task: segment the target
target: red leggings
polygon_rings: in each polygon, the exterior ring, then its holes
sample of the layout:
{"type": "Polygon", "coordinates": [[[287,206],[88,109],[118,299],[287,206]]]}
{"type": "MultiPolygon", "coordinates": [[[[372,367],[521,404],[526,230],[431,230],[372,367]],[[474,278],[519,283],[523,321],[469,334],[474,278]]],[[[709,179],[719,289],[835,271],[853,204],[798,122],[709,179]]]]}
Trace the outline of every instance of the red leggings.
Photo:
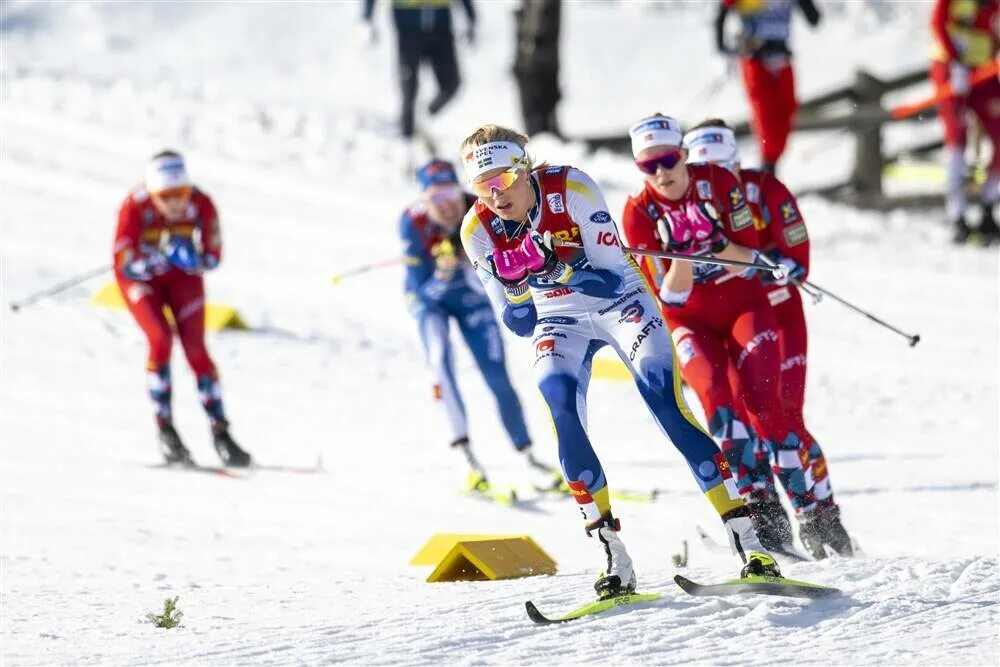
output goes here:
{"type": "Polygon", "coordinates": [[[118,275],[118,283],[131,313],[146,336],[149,345],[148,368],[152,370],[167,366],[170,361],[174,331],[164,313],[164,306],[168,307],[174,320],[177,333],[190,366],[196,376],[215,375],[215,367],[205,345],[204,290],[202,276],[185,274],[178,270],[172,270],[147,282],[134,282],[118,275]]]}
{"type": "Polygon", "coordinates": [[[785,58],[777,64],[768,65],[765,60],[754,58],[742,58],[741,63],[744,84],[749,100],[752,124],[759,140],[762,162],[776,164],[784,151],[792,129],[797,105],[795,94],[794,75],[790,59],[785,58]]]}
{"type": "Polygon", "coordinates": [[[732,278],[721,284],[697,285],[688,301],[682,308],[664,308],[664,314],[672,334],[683,378],[698,395],[712,434],[719,442],[736,475],[742,493],[765,490],[768,448],[776,451],[776,470],[795,509],[809,506],[814,501],[806,482],[799,454],[800,442],[790,425],[780,397],[779,367],[780,351],[773,310],[759,281],[732,278]],[[739,378],[739,395],[731,387],[728,376],[731,365],[739,378]],[[746,428],[748,422],[762,441],[751,438],[746,428]],[[746,409],[746,418],[736,418],[742,404],[746,409]]]}
{"type": "MultiPolygon", "coordinates": [[[[1000,81],[995,77],[991,77],[972,88],[967,97],[949,97],[939,102],[939,113],[945,132],[945,145],[964,148],[967,138],[966,112],[971,109],[979,119],[985,132],[989,136],[993,151],[989,170],[993,172],[1000,171],[1000,81]]],[[[933,62],[930,69],[931,80],[940,87],[949,81],[949,68],[946,62],[933,62]]]]}
{"type": "Polygon", "coordinates": [[[668,325],[672,332],[683,377],[697,394],[708,419],[721,407],[734,411],[736,402],[727,375],[730,365],[734,366],[739,377],[751,424],[758,433],[769,440],[783,441],[791,430],[781,409],[778,378],[779,350],[774,316],[759,282],[734,278],[721,285],[700,285],[696,287],[688,303],[682,308],[667,308],[665,312],[668,325]]]}

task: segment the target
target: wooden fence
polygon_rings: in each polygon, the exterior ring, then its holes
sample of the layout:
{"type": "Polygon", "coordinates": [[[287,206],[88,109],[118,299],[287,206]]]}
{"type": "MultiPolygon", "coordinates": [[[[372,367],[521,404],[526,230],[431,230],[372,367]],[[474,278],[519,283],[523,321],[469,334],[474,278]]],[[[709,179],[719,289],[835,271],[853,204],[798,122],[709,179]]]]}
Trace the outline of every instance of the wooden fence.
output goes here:
{"type": "MultiPolygon", "coordinates": [[[[895,119],[882,101],[886,94],[920,84],[927,80],[929,72],[924,68],[883,81],[864,71],[858,70],[851,84],[800,103],[795,128],[797,132],[838,131],[854,138],[854,162],[850,176],[844,181],[802,191],[798,194],[816,194],[864,208],[886,209],[900,207],[941,205],[942,194],[913,194],[893,197],[885,194],[883,187],[883,175],[887,167],[906,157],[926,154],[942,147],[942,140],[922,143],[888,154],[883,145],[883,130],[887,124],[903,122],[927,122],[937,117],[934,107],[905,119],[895,119]],[[851,105],[850,111],[842,111],[845,102],[851,105]],[[830,108],[840,106],[841,112],[830,108]]],[[[591,151],[602,148],[624,153],[631,152],[627,134],[583,139],[591,151]]],[[[751,134],[750,122],[744,121],[732,126],[738,138],[751,134]]]]}

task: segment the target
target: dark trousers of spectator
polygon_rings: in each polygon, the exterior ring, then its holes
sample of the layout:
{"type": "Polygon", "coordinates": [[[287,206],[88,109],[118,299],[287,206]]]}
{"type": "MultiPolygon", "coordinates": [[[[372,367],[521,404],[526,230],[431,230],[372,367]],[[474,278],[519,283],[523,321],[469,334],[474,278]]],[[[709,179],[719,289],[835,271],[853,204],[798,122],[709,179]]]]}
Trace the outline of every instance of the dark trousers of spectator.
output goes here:
{"type": "Polygon", "coordinates": [[[427,108],[432,115],[438,113],[452,98],[460,86],[460,77],[456,57],[453,33],[449,30],[432,31],[410,30],[398,31],[399,78],[402,98],[401,125],[402,136],[409,138],[414,134],[414,109],[417,95],[420,64],[426,61],[430,64],[438,85],[438,92],[427,108]]]}

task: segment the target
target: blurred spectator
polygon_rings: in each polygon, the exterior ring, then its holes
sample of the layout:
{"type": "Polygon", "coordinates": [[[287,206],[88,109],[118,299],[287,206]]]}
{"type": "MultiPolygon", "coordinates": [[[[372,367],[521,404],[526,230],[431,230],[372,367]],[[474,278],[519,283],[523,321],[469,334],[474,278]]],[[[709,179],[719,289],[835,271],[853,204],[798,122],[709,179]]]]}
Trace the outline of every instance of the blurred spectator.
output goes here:
{"type": "Polygon", "coordinates": [[[795,95],[794,77],[789,46],[791,16],[796,2],[811,26],[819,24],[820,14],[811,0],[721,0],[715,23],[716,48],[727,58],[727,69],[734,67],[733,59],[739,58],[745,87],[751,110],[751,121],[759,141],[763,169],[773,174],[787,143],[797,107],[795,95]],[[727,44],[724,29],[725,19],[733,8],[742,21],[742,29],[736,46],[727,44]]]}
{"type": "Polygon", "coordinates": [[[974,76],[975,70],[992,64],[998,47],[997,21],[1000,10],[1000,0],[937,0],[932,13],[931,28],[935,40],[930,71],[931,78],[939,90],[947,94],[939,104],[939,113],[944,126],[947,181],[946,212],[949,222],[954,228],[954,241],[964,243],[971,234],[965,216],[966,202],[965,183],[965,151],[967,139],[968,111],[974,111],[992,144],[993,152],[986,181],[981,192],[982,211],[978,230],[981,242],[988,243],[1000,240],[994,211],[1000,194],[1000,85],[995,72],[985,77],[974,76]]]}
{"type": "Polygon", "coordinates": [[[561,0],[522,0],[522,6],[515,10],[517,43],[514,72],[518,85],[521,108],[528,136],[545,132],[561,137],[555,111],[561,96],[558,79],[559,67],[559,40],[561,13],[561,0]]]}
{"type": "MultiPolygon", "coordinates": [[[[460,85],[460,77],[456,58],[450,6],[452,0],[393,0],[393,20],[396,27],[399,75],[402,103],[400,123],[402,136],[409,140],[414,136],[414,114],[418,85],[419,66],[426,60],[431,66],[438,84],[438,93],[427,107],[431,116],[440,111],[455,95],[460,85]]],[[[460,0],[468,17],[468,26],[464,35],[469,44],[474,43],[476,14],[471,0],[460,0]]],[[[364,0],[364,19],[369,41],[374,41],[377,36],[372,23],[372,17],[375,0],[364,0]]]]}

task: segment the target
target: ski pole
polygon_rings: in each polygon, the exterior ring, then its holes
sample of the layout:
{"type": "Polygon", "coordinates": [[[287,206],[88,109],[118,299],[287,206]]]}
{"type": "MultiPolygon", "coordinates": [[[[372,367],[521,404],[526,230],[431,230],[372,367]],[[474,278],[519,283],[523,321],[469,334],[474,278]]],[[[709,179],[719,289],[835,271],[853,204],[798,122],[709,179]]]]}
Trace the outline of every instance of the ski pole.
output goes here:
{"type": "Polygon", "coordinates": [[[842,298],[819,286],[809,281],[803,281],[804,284],[820,293],[833,299],[848,308],[864,316],[878,324],[904,337],[908,340],[910,347],[914,347],[920,340],[920,336],[916,334],[912,335],[908,334],[878,318],[872,314],[854,305],[842,298]]]}
{"type": "MultiPolygon", "coordinates": [[[[770,272],[779,279],[787,275],[784,266],[761,264],[718,258],[693,255],[687,255],[665,251],[637,249],[623,246],[622,250],[627,253],[690,262],[704,263],[725,266],[735,266],[770,272]]],[[[568,247],[583,247],[580,243],[555,239],[555,244],[568,247]]]]}
{"type": "Polygon", "coordinates": [[[817,290],[812,286],[800,280],[792,278],[791,281],[800,289],[809,296],[810,296],[814,304],[818,304],[822,301],[823,293],[817,290]]]}
{"type": "Polygon", "coordinates": [[[343,278],[370,272],[370,271],[395,265],[403,262],[405,258],[403,255],[382,260],[377,262],[361,265],[347,270],[338,274],[334,274],[331,278],[331,282],[335,285],[339,284],[343,278]]]}
{"type": "Polygon", "coordinates": [[[786,276],[785,268],[779,265],[770,266],[766,264],[760,264],[735,260],[730,260],[713,257],[695,256],[663,251],[637,249],[635,248],[623,247],[623,251],[635,255],[641,255],[683,261],[703,263],[725,266],[734,266],[769,272],[776,278],[780,279],[786,276]]]}
{"type": "MultiPolygon", "coordinates": [[[[822,300],[822,294],[811,287],[805,284],[801,281],[795,278],[789,277],[789,281],[812,298],[814,304],[819,304],[822,300]]],[[[765,255],[761,253],[760,257],[763,262],[769,266],[774,267],[781,266],[765,255]]]]}
{"type": "Polygon", "coordinates": [[[91,278],[102,274],[112,269],[111,265],[105,265],[90,270],[59,283],[49,288],[30,295],[20,301],[16,301],[9,304],[12,311],[17,312],[24,307],[29,306],[44,298],[57,294],[82,283],[91,278]]]}

